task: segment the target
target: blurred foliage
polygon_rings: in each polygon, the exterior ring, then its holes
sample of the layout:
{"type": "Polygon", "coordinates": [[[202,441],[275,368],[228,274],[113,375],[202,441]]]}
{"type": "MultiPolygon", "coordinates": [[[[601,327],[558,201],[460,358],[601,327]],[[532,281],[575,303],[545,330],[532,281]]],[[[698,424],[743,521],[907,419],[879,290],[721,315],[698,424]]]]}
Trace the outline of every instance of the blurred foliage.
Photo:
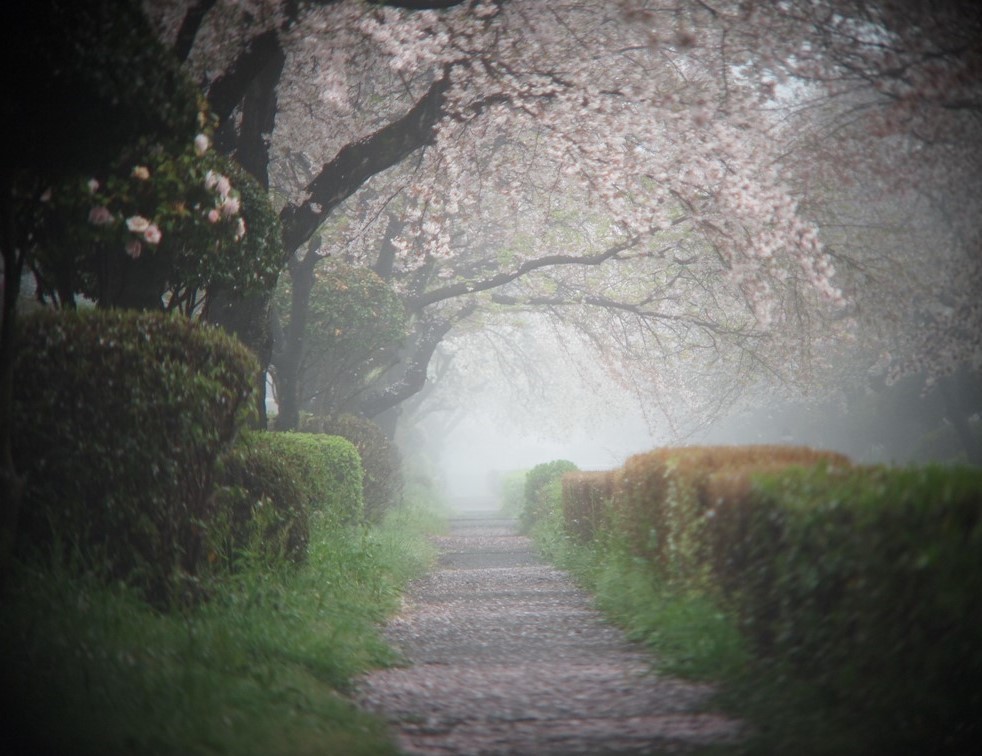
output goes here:
{"type": "Polygon", "coordinates": [[[753,482],[721,506],[710,530],[714,567],[758,653],[787,662],[797,674],[814,683],[840,705],[862,713],[883,744],[896,748],[966,754],[979,742],[982,707],[982,544],[982,471],[972,468],[861,468],[845,470],[820,468],[788,471],[753,482]]]}
{"type": "Polygon", "coordinates": [[[525,476],[524,503],[519,519],[520,526],[525,532],[529,532],[540,521],[548,517],[551,512],[561,510],[561,479],[564,474],[579,470],[575,463],[567,460],[555,460],[534,466],[525,476]]]}
{"type": "MultiPolygon", "coordinates": [[[[375,376],[387,366],[387,358],[405,336],[407,327],[405,307],[391,287],[371,270],[326,260],[316,270],[304,336],[304,351],[300,376],[302,405],[318,416],[327,417],[344,413],[357,395],[367,387],[375,376]]],[[[291,284],[285,278],[278,287],[275,301],[279,312],[284,316],[290,312],[291,284]]]]}
{"type": "Polygon", "coordinates": [[[88,310],[81,312],[39,312],[24,321],[17,355],[13,437],[15,462],[28,481],[21,515],[22,535],[45,550],[60,540],[62,549],[80,552],[83,559],[112,577],[130,579],[157,602],[171,599],[173,590],[194,579],[205,558],[204,533],[217,515],[212,494],[214,464],[231,442],[249,410],[258,366],[250,353],[225,332],[175,316],[88,310]]]}
{"type": "Polygon", "coordinates": [[[631,552],[649,562],[661,579],[690,586],[705,578],[701,536],[711,505],[698,495],[706,476],[716,470],[737,467],[786,467],[792,465],[813,465],[820,462],[842,466],[851,465],[849,459],[840,454],[803,447],[772,445],[662,448],[627,459],[618,477],[614,511],[615,527],[622,533],[631,552]]]}
{"type": "MultiPolygon", "coordinates": [[[[735,706],[748,706],[768,723],[747,748],[780,742],[782,752],[813,737],[822,723],[837,722],[854,740],[848,752],[975,752],[982,707],[982,492],[982,471],[975,468],[916,468],[854,467],[842,456],[801,447],[753,446],[662,449],[630,458],[622,468],[605,475],[570,474],[565,478],[562,518],[552,512],[536,532],[556,554],[584,554],[589,566],[579,571],[602,593],[602,604],[677,664],[681,657],[708,658],[738,659],[744,653],[730,643],[727,627],[739,628],[755,663],[746,675],[719,671],[742,692],[735,706]],[[584,509],[611,489],[607,516],[593,519],[593,538],[583,538],[584,509]],[[794,706],[764,701],[745,685],[750,679],[756,689],[784,689],[794,706]],[[691,620],[690,639],[677,634],[691,620]]],[[[814,753],[838,752],[845,738],[824,735],[807,746],[814,753]]]]}
{"type": "Polygon", "coordinates": [[[323,433],[339,436],[351,442],[358,450],[364,472],[363,492],[365,520],[379,523],[386,512],[400,503],[403,487],[401,457],[398,449],[379,426],[370,420],[352,415],[342,415],[336,418],[305,417],[301,421],[301,431],[323,433]]]}
{"type": "Polygon", "coordinates": [[[591,471],[587,472],[567,473],[562,480],[562,507],[565,532],[578,541],[589,542],[609,527],[610,507],[617,480],[617,471],[591,471]]]}

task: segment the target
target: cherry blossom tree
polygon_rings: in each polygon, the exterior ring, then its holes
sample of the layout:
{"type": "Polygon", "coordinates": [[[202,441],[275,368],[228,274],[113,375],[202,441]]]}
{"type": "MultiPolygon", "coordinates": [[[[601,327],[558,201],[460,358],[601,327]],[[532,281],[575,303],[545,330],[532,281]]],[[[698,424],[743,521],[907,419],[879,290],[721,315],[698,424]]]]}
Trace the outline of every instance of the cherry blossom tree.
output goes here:
{"type": "MultiPolygon", "coordinates": [[[[503,3],[253,3],[247,6],[207,2],[154,4],[160,29],[197,74],[223,124],[221,143],[267,181],[280,203],[292,289],[291,328],[303,326],[306,282],[326,254],[374,269],[401,291],[414,329],[405,349],[360,408],[374,417],[421,389],[439,342],[460,327],[532,308],[578,327],[607,356],[614,372],[646,394],[692,384],[678,377],[724,375],[707,393],[718,401],[765,375],[784,383],[803,380],[858,326],[840,290],[843,263],[858,271],[865,261],[824,247],[815,191],[859,173],[885,197],[917,176],[917,189],[937,199],[950,195],[941,178],[973,173],[960,158],[977,146],[975,68],[978,17],[951,2],[937,20],[901,2],[683,2],[666,9],[645,2],[544,4],[518,1],[503,3]],[[944,169],[926,167],[921,150],[945,153],[947,125],[968,128],[944,169]]],[[[277,366],[278,377],[289,383],[289,359],[277,366]]],[[[967,239],[973,226],[961,209],[967,239]]]]}

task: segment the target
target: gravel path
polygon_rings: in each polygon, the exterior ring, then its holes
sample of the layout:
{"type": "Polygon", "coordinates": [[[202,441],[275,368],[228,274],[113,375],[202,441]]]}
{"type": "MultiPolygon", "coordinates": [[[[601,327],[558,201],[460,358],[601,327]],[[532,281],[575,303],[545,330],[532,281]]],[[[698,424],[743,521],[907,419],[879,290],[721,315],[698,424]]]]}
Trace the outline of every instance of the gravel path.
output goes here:
{"type": "Polygon", "coordinates": [[[406,754],[611,754],[682,753],[696,746],[736,739],[739,723],[704,710],[710,687],[652,674],[649,656],[591,608],[590,598],[564,573],[542,563],[533,552],[529,539],[516,533],[514,522],[491,515],[453,519],[450,534],[436,539],[441,555],[436,569],[409,587],[403,611],[385,628],[388,639],[407,657],[407,667],[376,671],[359,681],[358,693],[361,705],[386,717],[394,726],[399,746],[406,754]]]}

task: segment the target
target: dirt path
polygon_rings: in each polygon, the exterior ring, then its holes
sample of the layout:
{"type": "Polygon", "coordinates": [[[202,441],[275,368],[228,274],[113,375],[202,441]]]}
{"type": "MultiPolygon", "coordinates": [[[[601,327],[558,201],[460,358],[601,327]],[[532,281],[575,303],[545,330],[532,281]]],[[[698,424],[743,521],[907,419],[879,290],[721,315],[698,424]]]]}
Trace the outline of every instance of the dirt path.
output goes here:
{"type": "Polygon", "coordinates": [[[388,718],[396,730],[399,745],[407,754],[599,754],[680,753],[694,746],[735,739],[739,723],[703,710],[710,688],[652,674],[648,656],[592,610],[589,598],[566,574],[542,563],[534,554],[529,539],[516,534],[513,522],[488,515],[453,520],[450,534],[436,539],[441,552],[438,568],[410,587],[404,610],[385,629],[391,642],[405,654],[410,666],[374,672],[359,683],[361,705],[388,718]]]}

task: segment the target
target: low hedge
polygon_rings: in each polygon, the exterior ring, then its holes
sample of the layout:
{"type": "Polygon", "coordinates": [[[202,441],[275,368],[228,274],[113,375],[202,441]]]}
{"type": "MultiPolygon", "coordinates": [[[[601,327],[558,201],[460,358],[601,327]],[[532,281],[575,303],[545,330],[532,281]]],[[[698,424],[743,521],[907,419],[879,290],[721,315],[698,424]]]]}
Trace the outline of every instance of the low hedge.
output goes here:
{"type": "Polygon", "coordinates": [[[112,579],[125,579],[144,588],[151,601],[164,602],[172,597],[176,585],[197,574],[205,555],[205,533],[216,515],[212,492],[215,461],[234,437],[252,406],[251,396],[259,368],[253,356],[233,338],[221,330],[179,317],[161,314],[93,310],[80,312],[39,312],[23,321],[17,346],[13,428],[15,465],[25,474],[27,483],[21,514],[20,541],[45,549],[59,542],[91,568],[100,568],[112,579]]]}
{"type": "Polygon", "coordinates": [[[525,477],[524,502],[519,518],[520,527],[527,532],[547,516],[553,508],[561,507],[561,494],[560,481],[565,473],[578,471],[576,464],[567,460],[557,460],[537,465],[530,469],[525,477]]]}
{"type": "Polygon", "coordinates": [[[309,538],[310,512],[315,502],[316,492],[304,484],[286,456],[278,453],[279,445],[270,442],[270,434],[248,431],[240,436],[235,445],[221,460],[216,493],[219,510],[225,517],[212,532],[211,557],[231,567],[244,552],[271,563],[285,559],[297,563],[306,560],[309,538]]]}
{"type": "Polygon", "coordinates": [[[691,587],[703,584],[705,576],[702,530],[712,509],[712,504],[703,493],[706,482],[715,471],[730,469],[781,469],[791,466],[811,466],[819,463],[837,467],[846,467],[851,463],[844,455],[805,447],[769,445],[662,448],[629,458],[617,477],[614,495],[613,526],[633,554],[648,561],[661,579],[691,587]]]}
{"type": "Polygon", "coordinates": [[[304,503],[320,522],[332,527],[357,523],[363,519],[363,471],[359,454],[353,444],[343,438],[321,434],[289,432],[270,432],[262,435],[270,452],[284,462],[292,472],[304,503]]]}
{"type": "Polygon", "coordinates": [[[622,469],[604,476],[567,475],[563,483],[567,533],[578,538],[605,527],[608,538],[652,569],[651,577],[664,589],[708,598],[736,620],[759,660],[810,685],[823,705],[864,722],[864,735],[881,753],[972,752],[982,736],[982,506],[982,470],[974,468],[916,468],[854,467],[841,455],[796,447],[700,447],[660,450],[630,459],[622,469]],[[588,508],[614,480],[607,519],[588,508]]]}
{"type": "Polygon", "coordinates": [[[564,475],[562,481],[563,520],[565,532],[577,541],[583,543],[592,541],[609,527],[610,508],[618,476],[617,471],[595,471],[593,472],[571,472],[564,475]]]}
{"type": "Polygon", "coordinates": [[[349,414],[334,418],[308,417],[301,424],[302,430],[339,436],[351,442],[358,450],[364,472],[363,493],[365,519],[371,522],[380,523],[386,512],[399,504],[403,489],[400,453],[378,425],[370,420],[349,414]]]}
{"type": "Polygon", "coordinates": [[[709,529],[714,574],[728,594],[759,654],[789,663],[796,673],[818,684],[832,700],[866,716],[877,741],[913,752],[964,753],[982,737],[982,470],[931,467],[907,469],[863,468],[848,470],[817,467],[757,477],[740,474],[713,482],[716,493],[728,492],[709,529]]]}

